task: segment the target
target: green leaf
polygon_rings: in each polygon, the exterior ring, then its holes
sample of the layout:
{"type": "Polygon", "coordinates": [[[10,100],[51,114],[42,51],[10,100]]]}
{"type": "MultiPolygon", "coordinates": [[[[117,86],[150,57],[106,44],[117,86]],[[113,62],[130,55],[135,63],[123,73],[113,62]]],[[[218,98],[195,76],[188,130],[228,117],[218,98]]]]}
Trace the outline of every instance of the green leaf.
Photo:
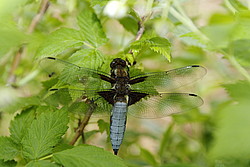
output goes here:
{"type": "Polygon", "coordinates": [[[171,45],[169,41],[165,38],[159,37],[154,37],[149,39],[144,39],[144,38],[140,40],[136,41],[132,43],[131,44],[130,49],[132,49],[133,53],[135,56],[139,54],[142,50],[147,49],[153,50],[152,51],[162,55],[163,56],[169,61],[171,61],[171,57],[170,53],[171,49],[171,45]]]}
{"type": "MultiPolygon", "coordinates": [[[[228,105],[221,111],[220,111],[216,121],[217,122],[215,135],[215,139],[212,148],[210,148],[209,156],[210,160],[215,161],[221,160],[228,164],[224,166],[234,167],[235,166],[249,166],[250,145],[249,140],[250,142],[250,135],[249,131],[250,121],[249,102],[249,98],[237,104],[228,105]]],[[[236,89],[233,96],[235,96],[238,98],[239,93],[236,93],[238,89],[236,89]]],[[[249,86],[248,89],[245,89],[245,92],[247,92],[246,90],[249,90],[249,86]]]]}
{"type": "Polygon", "coordinates": [[[109,1],[110,0],[92,0],[90,1],[91,5],[92,6],[93,6],[97,5],[102,7],[106,5],[109,1]]]}
{"type": "Polygon", "coordinates": [[[152,38],[148,41],[149,45],[148,43],[149,48],[155,52],[159,53],[160,54],[166,58],[169,62],[171,61],[171,57],[170,53],[171,49],[171,45],[169,41],[165,38],[159,37],[155,37],[153,38],[152,38]]]}
{"type": "Polygon", "coordinates": [[[13,141],[10,137],[6,137],[0,136],[0,159],[3,159],[5,161],[12,160],[17,156],[19,152],[18,147],[13,141]]]}
{"type": "MultiPolygon", "coordinates": [[[[104,58],[100,51],[99,51],[95,49],[83,49],[85,50],[80,50],[76,52],[68,59],[66,60],[71,63],[72,63],[81,67],[93,69],[97,69],[103,64],[104,60],[104,58]]],[[[82,79],[83,76],[91,76],[91,74],[86,72],[84,69],[82,70],[77,67],[78,66],[73,66],[62,64],[62,65],[59,77],[59,81],[55,87],[58,86],[57,88],[63,85],[68,84],[79,84],[79,80],[82,79]]],[[[54,65],[52,64],[51,64],[52,66],[54,65]]]]}
{"type": "Polygon", "coordinates": [[[31,159],[37,159],[48,154],[52,153],[53,146],[55,146],[61,140],[61,136],[66,132],[67,128],[68,119],[67,112],[63,110],[59,110],[55,112],[50,112],[42,113],[37,119],[32,122],[31,126],[28,130],[22,142],[23,146],[23,154],[26,158],[31,159]]]}
{"type": "Polygon", "coordinates": [[[67,28],[61,28],[51,33],[42,45],[38,50],[36,57],[40,59],[40,58],[52,56],[56,56],[61,53],[70,48],[76,48],[81,47],[84,43],[84,38],[79,31],[73,29],[67,28]]]}
{"type": "Polygon", "coordinates": [[[139,149],[141,150],[141,158],[142,156],[144,160],[150,164],[150,166],[157,166],[160,164],[158,163],[157,162],[154,156],[154,155],[147,150],[143,148],[139,149]]]}
{"type": "Polygon", "coordinates": [[[235,16],[231,14],[226,14],[216,13],[214,14],[213,14],[209,20],[209,24],[212,25],[219,25],[217,24],[221,25],[226,24],[230,24],[234,22],[235,20],[235,16]]]}
{"type": "Polygon", "coordinates": [[[222,48],[226,48],[232,39],[233,37],[233,35],[232,35],[235,29],[235,24],[233,23],[229,23],[227,24],[222,24],[212,25],[205,27],[202,28],[202,32],[211,40],[211,43],[209,43],[213,45],[209,46],[213,49],[216,48],[214,49],[222,48]]]}
{"type": "Polygon", "coordinates": [[[249,29],[250,23],[250,12],[248,11],[244,11],[246,12],[240,12],[236,14],[235,20],[236,20],[235,22],[236,26],[232,34],[234,40],[245,39],[250,39],[250,33],[249,29]]]}
{"type": "Polygon", "coordinates": [[[52,94],[47,97],[43,100],[48,104],[56,107],[58,107],[60,104],[65,105],[69,104],[72,100],[72,99],[68,91],[65,90],[67,89],[61,89],[57,91],[52,91],[50,92],[54,94],[52,94]]]}
{"type": "Polygon", "coordinates": [[[205,58],[206,55],[203,49],[199,47],[191,46],[186,46],[185,49],[181,50],[180,49],[179,55],[181,55],[183,56],[175,57],[175,61],[179,61],[183,63],[183,67],[184,66],[188,64],[198,64],[206,59],[205,58]]]}
{"type": "Polygon", "coordinates": [[[20,9],[19,8],[23,6],[27,1],[28,0],[14,0],[10,1],[1,1],[0,6],[0,20],[8,15],[12,14],[16,11],[20,9]]]}
{"type": "MultiPolygon", "coordinates": [[[[27,38],[27,34],[26,36],[24,33],[17,29],[16,25],[13,23],[9,23],[11,22],[7,21],[0,19],[1,20],[0,25],[0,37],[1,35],[0,42],[0,57],[7,53],[11,48],[15,48],[24,43],[27,38]]],[[[1,5],[0,3],[0,7],[1,9],[1,5]]]]}
{"type": "Polygon", "coordinates": [[[53,155],[53,159],[58,163],[64,166],[71,166],[78,167],[87,166],[106,167],[111,166],[120,167],[124,167],[126,166],[122,159],[117,156],[114,156],[112,153],[105,151],[101,148],[100,148],[93,146],[85,145],[81,145],[83,146],[77,146],[72,149],[70,149],[60,152],[56,153],[53,155]]]}
{"type": "Polygon", "coordinates": [[[16,115],[13,121],[11,121],[10,127],[11,139],[17,144],[21,144],[21,142],[23,138],[31,124],[35,117],[35,112],[34,108],[29,108],[25,110],[20,114],[16,115]]]}
{"type": "Polygon", "coordinates": [[[231,43],[233,44],[230,44],[230,48],[227,49],[230,51],[228,52],[233,51],[233,54],[239,63],[243,66],[245,66],[249,67],[250,65],[250,40],[248,39],[243,39],[241,40],[237,40],[231,43]]]}
{"type": "Polygon", "coordinates": [[[70,112],[79,114],[82,113],[87,113],[85,112],[89,109],[90,105],[84,102],[76,102],[72,103],[72,104],[69,108],[69,110],[70,112]]]}
{"type": "Polygon", "coordinates": [[[71,149],[75,146],[69,145],[70,144],[66,143],[67,141],[62,140],[61,142],[54,147],[53,152],[53,153],[58,152],[60,152],[64,150],[71,149]]]}
{"type": "Polygon", "coordinates": [[[108,135],[109,133],[110,124],[101,119],[97,121],[99,122],[97,122],[98,124],[99,130],[102,134],[105,130],[106,131],[108,135]]]}
{"type": "Polygon", "coordinates": [[[25,166],[28,167],[58,167],[60,166],[56,164],[49,161],[44,160],[40,160],[38,161],[31,161],[25,166]]]}
{"type": "Polygon", "coordinates": [[[180,163],[176,163],[174,164],[168,164],[160,166],[161,167],[200,167],[200,166],[193,164],[188,164],[180,163]]]}
{"type": "Polygon", "coordinates": [[[107,42],[107,39],[105,34],[102,28],[102,26],[99,20],[91,7],[85,7],[82,11],[78,18],[78,24],[80,28],[80,31],[83,36],[88,43],[93,47],[96,48],[102,45],[107,42]]]}
{"type": "Polygon", "coordinates": [[[92,130],[84,133],[84,137],[85,141],[86,141],[92,136],[95,134],[99,133],[101,131],[97,130],[92,130]]]}
{"type": "Polygon", "coordinates": [[[170,138],[171,138],[170,136],[172,132],[173,126],[174,128],[174,123],[172,123],[165,131],[163,135],[163,137],[160,144],[160,148],[159,153],[160,157],[162,157],[164,153],[167,148],[167,147],[170,142],[170,138]]]}
{"type": "Polygon", "coordinates": [[[250,86],[250,83],[247,81],[239,81],[233,84],[225,84],[224,86],[230,96],[235,100],[241,102],[239,101],[244,101],[250,99],[250,92],[245,90],[249,90],[250,86]]]}
{"type": "Polygon", "coordinates": [[[74,53],[68,60],[72,63],[86,68],[97,69],[101,67],[102,66],[104,61],[104,57],[100,51],[96,49],[83,49],[85,50],[80,50],[74,53]]]}
{"type": "Polygon", "coordinates": [[[2,111],[10,113],[13,113],[21,109],[31,107],[29,106],[39,105],[41,103],[39,97],[35,96],[30,96],[32,97],[24,97],[16,98],[18,99],[11,104],[3,108],[2,107],[2,111]]]}
{"type": "Polygon", "coordinates": [[[0,160],[0,166],[3,167],[16,167],[16,163],[17,164],[14,160],[10,161],[5,161],[1,159],[0,160]]]}
{"type": "Polygon", "coordinates": [[[119,20],[120,24],[122,24],[125,29],[130,32],[134,34],[136,34],[138,30],[138,21],[133,17],[129,15],[120,19],[119,20]]]}
{"type": "Polygon", "coordinates": [[[229,0],[230,3],[233,7],[239,11],[246,10],[248,10],[246,6],[245,6],[239,1],[233,0],[229,0]]]}

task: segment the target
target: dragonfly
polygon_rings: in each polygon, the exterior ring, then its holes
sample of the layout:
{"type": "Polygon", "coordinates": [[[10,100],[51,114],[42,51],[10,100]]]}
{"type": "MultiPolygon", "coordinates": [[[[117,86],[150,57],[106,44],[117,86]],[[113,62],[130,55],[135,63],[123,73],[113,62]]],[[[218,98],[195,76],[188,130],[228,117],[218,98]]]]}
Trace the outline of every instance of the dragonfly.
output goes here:
{"type": "MultiPolygon", "coordinates": [[[[71,69],[72,73],[67,75],[70,77],[64,82],[75,80],[79,83],[85,85],[88,78],[93,78],[98,79],[93,85],[98,84],[99,79],[109,84],[109,88],[94,89],[90,91],[79,89],[71,89],[73,90],[80,91],[82,95],[95,94],[97,98],[97,102],[100,98],[112,108],[108,111],[103,111],[103,113],[108,113],[110,116],[110,140],[114,154],[117,155],[123,140],[126,127],[127,113],[138,118],[160,118],[190,110],[198,107],[202,105],[203,101],[201,97],[192,93],[179,93],[177,90],[182,87],[190,84],[202,78],[206,73],[206,68],[199,65],[192,65],[171,70],[158,72],[143,73],[130,76],[128,62],[120,58],[113,59],[110,64],[110,73],[108,73],[98,70],[83,67],[55,57],[46,57],[42,59],[43,64],[51,64],[55,67],[60,64],[62,76],[69,71],[64,69],[71,69]],[[177,91],[174,93],[170,93],[173,91],[177,91]]],[[[56,72],[48,71],[52,77],[56,72]]],[[[52,89],[56,91],[60,89],[52,89]]]]}

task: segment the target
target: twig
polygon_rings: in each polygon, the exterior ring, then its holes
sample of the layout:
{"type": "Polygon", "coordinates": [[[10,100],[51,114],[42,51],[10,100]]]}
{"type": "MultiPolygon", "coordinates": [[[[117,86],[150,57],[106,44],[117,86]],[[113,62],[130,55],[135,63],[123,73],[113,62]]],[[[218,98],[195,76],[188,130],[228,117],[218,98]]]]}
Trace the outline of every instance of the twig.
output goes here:
{"type": "Polygon", "coordinates": [[[72,145],[74,145],[78,139],[79,137],[83,135],[83,131],[86,126],[88,123],[90,118],[96,107],[96,106],[92,101],[88,100],[87,99],[87,103],[90,103],[90,107],[84,117],[80,125],[77,129],[74,137],[69,144],[72,145]]]}
{"type": "Polygon", "coordinates": [[[14,73],[20,62],[22,53],[23,53],[23,47],[21,47],[16,54],[16,55],[13,60],[9,74],[9,76],[7,82],[9,84],[11,84],[15,82],[16,78],[16,77],[14,73]]]}
{"type": "Polygon", "coordinates": [[[38,14],[33,18],[31,23],[28,29],[28,33],[32,33],[37,25],[39,21],[40,21],[44,14],[47,10],[49,6],[49,0],[43,0],[41,3],[38,14]]]}
{"type": "Polygon", "coordinates": [[[144,19],[141,19],[143,20],[138,22],[139,28],[139,29],[136,36],[135,41],[139,40],[143,34],[145,29],[144,24],[143,26],[144,19]]]}
{"type": "MultiPolygon", "coordinates": [[[[144,23],[144,21],[146,17],[142,17],[141,21],[138,22],[138,24],[139,28],[135,38],[135,41],[140,40],[140,39],[142,36],[145,30],[144,23]]],[[[128,53],[131,54],[132,54],[133,57],[133,52],[131,48],[128,53]]]]}
{"type": "MultiPolygon", "coordinates": [[[[16,77],[14,73],[16,69],[20,63],[22,55],[25,53],[25,49],[23,45],[18,51],[15,56],[13,60],[13,61],[9,75],[7,83],[10,84],[14,83],[16,79],[16,77]]],[[[41,3],[39,11],[35,17],[32,20],[27,32],[30,33],[32,33],[44,14],[47,10],[49,6],[49,0],[43,0],[41,3]]]]}

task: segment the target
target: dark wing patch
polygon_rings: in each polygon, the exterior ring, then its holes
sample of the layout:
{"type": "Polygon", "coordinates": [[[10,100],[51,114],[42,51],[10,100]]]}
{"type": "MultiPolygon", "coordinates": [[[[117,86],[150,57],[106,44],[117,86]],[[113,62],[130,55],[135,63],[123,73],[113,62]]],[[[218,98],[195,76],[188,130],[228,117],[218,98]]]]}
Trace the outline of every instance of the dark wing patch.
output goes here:
{"type": "Polygon", "coordinates": [[[146,97],[146,96],[150,94],[138,92],[130,92],[128,96],[129,96],[128,105],[129,106],[136,103],[141,100],[141,99],[146,97]]]}
{"type": "Polygon", "coordinates": [[[101,91],[97,92],[100,96],[104,98],[109,104],[114,104],[114,97],[116,93],[114,90],[109,90],[111,91],[101,91]]]}

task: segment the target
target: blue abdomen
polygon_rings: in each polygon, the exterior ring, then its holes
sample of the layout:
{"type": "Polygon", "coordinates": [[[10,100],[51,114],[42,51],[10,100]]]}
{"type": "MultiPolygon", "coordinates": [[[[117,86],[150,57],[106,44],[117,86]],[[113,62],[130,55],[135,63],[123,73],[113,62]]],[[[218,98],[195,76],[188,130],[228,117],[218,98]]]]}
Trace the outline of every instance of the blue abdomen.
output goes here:
{"type": "Polygon", "coordinates": [[[115,155],[117,155],[119,149],[123,139],[126,126],[127,110],[127,103],[123,102],[116,102],[113,107],[112,112],[110,124],[110,137],[113,150],[115,155]]]}

